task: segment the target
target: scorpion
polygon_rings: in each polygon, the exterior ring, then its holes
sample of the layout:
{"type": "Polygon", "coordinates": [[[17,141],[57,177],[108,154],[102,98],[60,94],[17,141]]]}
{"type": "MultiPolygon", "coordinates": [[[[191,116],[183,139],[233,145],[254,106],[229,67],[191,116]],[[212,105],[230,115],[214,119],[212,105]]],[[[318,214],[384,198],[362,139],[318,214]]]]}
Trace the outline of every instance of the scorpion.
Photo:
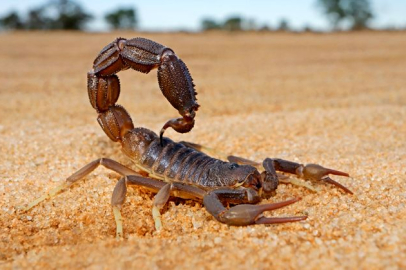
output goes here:
{"type": "Polygon", "coordinates": [[[262,213],[292,204],[301,199],[297,198],[275,203],[257,204],[263,199],[268,198],[275,194],[281,178],[277,171],[307,180],[323,181],[334,185],[351,194],[349,189],[330,178],[329,174],[350,177],[347,173],[312,164],[305,165],[283,159],[267,158],[261,163],[235,156],[227,156],[228,162],[205,155],[204,146],[187,142],[175,142],[163,135],[167,128],[171,128],[180,133],[189,132],[194,126],[194,118],[199,107],[196,97],[195,85],[187,66],[171,49],[151,40],[139,37],[131,39],[119,38],[103,48],[94,61],[93,68],[87,75],[87,86],[89,99],[92,106],[98,113],[97,121],[105,133],[112,141],[121,143],[123,152],[133,161],[137,170],[131,169],[109,158],[101,158],[91,162],[67,178],[63,183],[22,208],[27,211],[44,200],[55,196],[89,174],[100,165],[116,172],[122,176],[114,188],[111,201],[116,225],[116,238],[123,238],[122,216],[120,211],[125,199],[128,185],[141,186],[157,194],[153,200],[152,214],[156,231],[161,230],[162,226],[160,212],[171,196],[186,199],[190,199],[202,202],[206,210],[218,221],[225,224],[239,226],[255,224],[268,224],[303,221],[308,216],[274,217],[265,217],[262,213]],[[116,103],[120,94],[120,83],[116,73],[130,68],[143,73],[149,73],[152,69],[157,68],[159,86],[164,96],[182,117],[168,120],[161,129],[159,135],[148,129],[141,127],[135,127],[129,114],[124,108],[116,103]]]}

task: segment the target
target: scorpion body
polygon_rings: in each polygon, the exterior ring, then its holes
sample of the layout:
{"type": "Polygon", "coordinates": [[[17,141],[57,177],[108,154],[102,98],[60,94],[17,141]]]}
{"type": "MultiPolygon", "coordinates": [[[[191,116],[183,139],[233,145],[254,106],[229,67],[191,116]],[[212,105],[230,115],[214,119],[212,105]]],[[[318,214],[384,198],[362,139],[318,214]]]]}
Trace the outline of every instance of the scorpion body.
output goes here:
{"type": "Polygon", "coordinates": [[[147,147],[141,150],[137,149],[137,153],[131,152],[131,149],[123,148],[124,152],[133,160],[135,164],[140,170],[148,172],[151,176],[166,182],[178,182],[198,186],[204,189],[208,189],[218,187],[231,187],[240,185],[246,181],[248,185],[256,186],[260,184],[258,178],[259,174],[255,167],[247,165],[240,166],[235,163],[225,162],[221,160],[213,158],[201,152],[187,146],[181,143],[174,142],[167,138],[163,138],[162,144],[156,134],[149,130],[142,128],[138,128],[133,130],[127,137],[146,138],[149,138],[142,143],[147,147]]]}
{"type": "Polygon", "coordinates": [[[88,94],[91,105],[98,113],[98,122],[110,140],[121,143],[123,152],[136,164],[137,172],[110,159],[102,158],[90,163],[66,179],[64,183],[28,205],[23,209],[28,210],[40,202],[56,194],[86,176],[100,165],[115,171],[124,176],[117,183],[112,196],[112,203],[116,224],[117,238],[123,235],[120,209],[124,202],[128,185],[138,185],[157,193],[154,199],[152,213],[157,231],[161,229],[160,211],[171,196],[202,201],[205,207],[218,221],[231,225],[267,224],[301,221],[308,216],[280,217],[263,217],[263,212],[286,206],[300,200],[293,199],[278,203],[254,205],[264,198],[268,198],[275,193],[279,183],[277,171],[292,174],[300,178],[322,181],[333,184],[347,192],[352,193],[349,189],[330,178],[328,174],[350,176],[343,172],[325,168],[315,164],[304,165],[286,160],[266,158],[262,164],[234,156],[227,156],[228,162],[211,157],[202,152],[200,145],[185,142],[177,143],[163,136],[165,130],[170,127],[181,133],[189,132],[194,126],[194,118],[199,107],[196,100],[195,85],[188,69],[183,61],[169,48],[150,40],[143,38],[126,39],[118,38],[103,49],[95,59],[92,70],[88,72],[88,94]],[[158,68],[158,80],[161,91],[173,107],[180,113],[181,117],[169,120],[163,126],[158,135],[149,129],[134,126],[132,119],[126,110],[116,103],[120,94],[120,84],[116,73],[130,68],[147,74],[154,68],[158,68]],[[224,204],[238,204],[227,209],[224,204]]]}

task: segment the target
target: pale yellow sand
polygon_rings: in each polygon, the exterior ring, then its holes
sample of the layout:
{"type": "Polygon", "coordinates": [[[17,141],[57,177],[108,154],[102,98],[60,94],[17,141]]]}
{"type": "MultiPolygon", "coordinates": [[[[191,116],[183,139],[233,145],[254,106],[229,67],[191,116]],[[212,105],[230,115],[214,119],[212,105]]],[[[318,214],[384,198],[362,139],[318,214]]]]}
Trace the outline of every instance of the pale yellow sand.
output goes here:
{"type": "MultiPolygon", "coordinates": [[[[94,34],[61,32],[1,34],[0,44],[0,268],[72,268],[87,267],[93,269],[139,267],[161,268],[169,267],[209,269],[214,267],[244,269],[277,267],[310,269],[325,268],[406,268],[406,33],[294,34],[145,34],[145,36],[171,47],[187,64],[195,81],[200,105],[193,132],[181,136],[171,130],[165,134],[173,139],[197,142],[220,150],[260,161],[266,157],[277,157],[305,163],[317,163],[351,173],[352,178],[334,177],[356,193],[352,197],[329,185],[315,184],[321,191],[318,195],[300,187],[281,185],[272,201],[279,201],[294,197],[303,197],[302,201],[271,214],[276,216],[308,214],[309,218],[303,222],[270,226],[231,227],[219,223],[198,203],[173,199],[163,213],[164,231],[155,233],[151,214],[152,194],[139,188],[130,188],[123,210],[125,241],[115,241],[115,225],[110,204],[111,193],[119,176],[101,167],[79,184],[50,201],[46,201],[27,213],[17,213],[14,207],[31,201],[59,183],[80,167],[99,157],[109,157],[128,165],[132,165],[121,152],[119,146],[109,141],[96,122],[96,114],[87,100],[86,74],[98,52],[117,36],[134,37],[138,33],[94,34]]],[[[160,93],[155,70],[148,75],[127,71],[119,74],[122,84],[120,103],[130,112],[136,125],[158,131],[164,122],[178,115],[160,93]]]]}

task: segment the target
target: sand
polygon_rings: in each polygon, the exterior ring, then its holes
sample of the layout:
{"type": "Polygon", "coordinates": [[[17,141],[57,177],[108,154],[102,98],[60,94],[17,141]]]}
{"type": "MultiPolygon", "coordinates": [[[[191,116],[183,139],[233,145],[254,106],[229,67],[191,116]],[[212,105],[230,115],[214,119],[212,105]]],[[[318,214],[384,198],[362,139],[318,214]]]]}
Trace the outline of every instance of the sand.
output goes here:
{"type": "MultiPolygon", "coordinates": [[[[219,269],[267,269],[271,267],[312,269],[331,268],[395,269],[406,268],[406,120],[406,33],[373,33],[304,34],[262,33],[155,34],[123,33],[98,34],[57,32],[53,33],[1,33],[0,46],[0,269],[57,268],[123,269],[129,267],[219,269]],[[155,232],[151,211],[153,194],[138,187],[130,187],[123,211],[125,240],[115,241],[115,225],[110,203],[111,193],[120,175],[101,167],[85,179],[51,201],[46,201],[24,214],[14,208],[29,202],[60,183],[69,175],[89,162],[100,157],[109,157],[131,167],[131,162],[120,152],[120,146],[107,138],[96,122],[96,113],[89,104],[86,91],[86,74],[99,51],[117,36],[133,37],[141,35],[154,40],[172,48],[187,63],[195,82],[200,106],[193,131],[182,136],[170,130],[165,134],[175,140],[186,140],[206,145],[224,152],[260,161],[267,157],[277,157],[303,163],[315,163],[348,172],[351,176],[333,178],[354,191],[354,195],[349,195],[330,185],[313,182],[319,193],[294,185],[279,185],[276,196],[264,202],[273,202],[301,196],[301,202],[268,214],[275,216],[308,214],[308,219],[302,222],[267,226],[232,227],[219,223],[197,202],[172,199],[164,210],[162,217],[164,228],[160,233],[155,232]]],[[[120,103],[129,111],[136,125],[159,131],[163,123],[177,114],[160,92],[154,70],[148,76],[131,70],[119,73],[122,84],[120,103]]]]}

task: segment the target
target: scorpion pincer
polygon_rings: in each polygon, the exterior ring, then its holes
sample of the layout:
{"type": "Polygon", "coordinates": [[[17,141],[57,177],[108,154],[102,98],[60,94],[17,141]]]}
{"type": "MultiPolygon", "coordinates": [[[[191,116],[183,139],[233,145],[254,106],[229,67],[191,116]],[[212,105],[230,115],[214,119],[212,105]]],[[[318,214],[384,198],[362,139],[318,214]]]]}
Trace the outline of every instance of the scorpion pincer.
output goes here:
{"type": "Polygon", "coordinates": [[[116,222],[116,233],[118,238],[123,236],[121,215],[120,210],[125,200],[128,185],[138,185],[157,193],[154,199],[152,213],[157,231],[162,228],[160,211],[171,196],[202,201],[207,211],[219,221],[229,225],[267,224],[303,221],[308,216],[276,217],[263,217],[263,212],[287,206],[298,201],[298,198],[276,203],[255,205],[264,198],[268,198],[274,194],[279,182],[277,171],[293,175],[300,178],[328,182],[351,194],[350,190],[330,178],[329,174],[349,177],[347,173],[330,169],[314,164],[303,165],[295,162],[279,159],[266,158],[262,164],[235,156],[227,156],[228,162],[210,157],[203,152],[204,146],[186,142],[175,142],[163,136],[165,130],[170,127],[181,133],[189,132],[194,127],[194,117],[199,106],[196,101],[195,86],[186,64],[169,48],[150,40],[143,38],[126,39],[118,38],[103,49],[95,59],[92,70],[87,74],[89,101],[98,114],[98,122],[105,133],[111,140],[121,143],[123,151],[134,163],[137,170],[131,169],[113,160],[106,158],[100,158],[88,164],[66,179],[64,183],[26,206],[23,210],[28,210],[42,201],[53,196],[89,174],[100,165],[119,173],[123,176],[115,186],[111,201],[116,222]],[[140,127],[135,127],[130,116],[122,106],[116,104],[120,93],[120,84],[116,73],[130,68],[147,74],[154,68],[158,68],[158,81],[162,93],[174,108],[178,110],[181,117],[168,120],[163,126],[159,135],[148,129],[140,127]],[[234,206],[226,208],[229,204],[234,206]]]}

